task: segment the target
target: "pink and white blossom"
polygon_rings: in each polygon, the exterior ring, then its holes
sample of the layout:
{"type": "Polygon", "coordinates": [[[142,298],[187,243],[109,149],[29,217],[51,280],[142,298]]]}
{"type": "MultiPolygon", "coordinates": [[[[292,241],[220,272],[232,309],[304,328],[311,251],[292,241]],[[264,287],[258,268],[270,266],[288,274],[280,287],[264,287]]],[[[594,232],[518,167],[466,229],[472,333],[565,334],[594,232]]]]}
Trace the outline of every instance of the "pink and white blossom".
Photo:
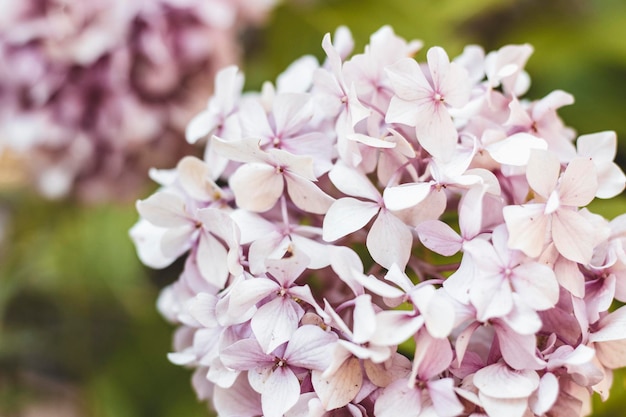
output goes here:
{"type": "Polygon", "coordinates": [[[158,269],[186,255],[185,269],[176,282],[164,289],[157,305],[164,317],[179,325],[170,361],[197,369],[192,382],[199,398],[209,400],[220,416],[349,416],[480,417],[583,416],[589,413],[592,392],[607,398],[614,370],[626,367],[625,308],[611,309],[614,300],[626,301],[626,216],[609,221],[585,207],[595,198],[612,198],[624,189],[626,177],[614,162],[616,139],[610,131],[576,137],[556,112],[574,99],[559,89],[536,101],[522,98],[531,80],[524,67],[532,52],[530,45],[509,45],[488,53],[473,45],[452,61],[441,47],[428,49],[424,62],[412,58],[422,43],[401,39],[387,26],[376,32],[363,52],[351,55],[355,43],[346,27],[323,38],[324,62],[302,57],[258,94],[241,93],[242,75],[234,66],[221,71],[215,94],[187,128],[190,142],[207,136],[205,159],[184,158],[174,170],[152,172],[162,188],[136,204],[141,218],[131,231],[141,260],[158,269]]]}

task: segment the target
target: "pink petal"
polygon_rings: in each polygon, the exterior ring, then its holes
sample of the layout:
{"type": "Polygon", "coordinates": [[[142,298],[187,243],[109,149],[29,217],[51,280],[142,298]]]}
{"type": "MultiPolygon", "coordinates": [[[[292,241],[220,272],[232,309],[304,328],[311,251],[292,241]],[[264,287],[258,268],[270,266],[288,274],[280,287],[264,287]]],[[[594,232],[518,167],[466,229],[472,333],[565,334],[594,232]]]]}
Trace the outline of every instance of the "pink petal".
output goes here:
{"type": "Polygon", "coordinates": [[[452,417],[461,415],[465,408],[456,395],[454,389],[454,382],[452,378],[444,378],[432,380],[427,383],[428,391],[437,415],[441,417],[452,417]]]}
{"type": "Polygon", "coordinates": [[[197,250],[197,264],[200,272],[203,277],[217,288],[223,289],[229,276],[229,271],[227,257],[228,254],[226,249],[220,241],[211,234],[205,231],[204,233],[201,233],[197,250]]]}
{"type": "Polygon", "coordinates": [[[544,204],[527,204],[519,206],[506,206],[503,210],[503,214],[509,234],[509,238],[508,242],[509,248],[522,250],[525,254],[531,257],[537,257],[543,249],[546,237],[546,229],[548,226],[548,216],[544,215],[544,204]]]}
{"type": "Polygon", "coordinates": [[[330,365],[331,357],[335,348],[337,337],[335,333],[325,331],[315,325],[303,325],[297,329],[291,338],[284,353],[284,357],[291,366],[297,366],[309,369],[323,371],[330,365]]]}
{"type": "Polygon", "coordinates": [[[626,306],[623,306],[603,317],[598,323],[598,330],[589,335],[589,341],[594,342],[602,342],[626,339],[626,306]]]}
{"type": "Polygon", "coordinates": [[[403,270],[409,259],[413,241],[413,236],[408,226],[387,210],[381,210],[379,214],[373,223],[366,239],[366,245],[373,259],[382,266],[388,269],[395,263],[403,270]]]}
{"type": "Polygon", "coordinates": [[[575,158],[569,163],[562,176],[559,185],[559,194],[561,203],[564,205],[579,207],[585,206],[592,201],[598,188],[598,182],[595,165],[590,158],[575,158]]]}
{"type": "Polygon", "coordinates": [[[451,117],[448,111],[443,103],[430,101],[420,105],[417,113],[417,117],[415,122],[417,138],[421,146],[433,156],[438,159],[445,162],[450,160],[454,153],[458,139],[458,134],[451,117]]]}
{"type": "Polygon", "coordinates": [[[514,370],[499,362],[483,368],[476,372],[473,381],[475,386],[479,389],[481,393],[493,398],[504,399],[527,398],[536,390],[539,385],[540,379],[536,372],[531,370],[514,370]]]}
{"type": "Polygon", "coordinates": [[[408,381],[403,378],[393,382],[385,388],[377,399],[374,406],[374,415],[377,417],[396,417],[400,416],[407,417],[415,417],[419,416],[422,408],[421,391],[414,387],[410,387],[408,381]]]}
{"type": "Polygon", "coordinates": [[[419,183],[408,183],[397,186],[384,188],[383,199],[386,207],[390,210],[402,210],[416,205],[423,201],[431,191],[432,185],[430,182],[423,182],[419,183]]]}
{"type": "Polygon", "coordinates": [[[285,366],[281,366],[274,370],[264,384],[264,388],[261,397],[263,413],[264,417],[283,417],[284,413],[296,404],[300,394],[300,384],[298,379],[291,369],[285,366]]]}
{"type": "Polygon", "coordinates": [[[541,369],[546,365],[535,355],[536,345],[536,338],[534,334],[526,335],[520,335],[514,331],[508,326],[496,321],[494,326],[502,355],[507,364],[513,368],[519,370],[524,370],[541,369]]]}
{"type": "Polygon", "coordinates": [[[357,344],[363,344],[369,341],[374,331],[374,326],[371,324],[376,322],[376,316],[374,308],[372,305],[371,296],[366,294],[355,298],[355,304],[353,314],[353,332],[352,341],[357,344]]]}
{"type": "Polygon", "coordinates": [[[220,155],[233,161],[246,163],[250,163],[254,162],[259,163],[268,161],[268,154],[262,150],[259,145],[259,139],[254,137],[234,140],[228,140],[213,136],[210,143],[212,149],[220,155]]]}
{"type": "Polygon", "coordinates": [[[529,185],[539,195],[547,199],[555,188],[556,186],[560,171],[560,164],[557,155],[546,150],[533,149],[530,154],[530,158],[526,170],[526,174],[529,185]]]}
{"type": "Polygon", "coordinates": [[[168,229],[156,226],[144,219],[141,219],[130,229],[129,234],[135,244],[138,256],[142,263],[147,266],[152,268],[159,269],[163,268],[169,265],[177,258],[177,253],[166,257],[161,248],[161,240],[168,229]]]}
{"type": "Polygon", "coordinates": [[[414,336],[424,323],[423,317],[411,314],[412,312],[396,310],[388,310],[380,312],[376,315],[375,327],[375,331],[370,338],[370,342],[378,345],[387,346],[391,346],[400,344],[405,341],[414,336]]]}
{"type": "Polygon", "coordinates": [[[156,226],[171,228],[174,227],[186,226],[191,222],[190,217],[186,210],[186,204],[182,197],[177,194],[166,191],[160,191],[155,193],[146,199],[137,201],[136,208],[140,215],[145,219],[156,226]]]}
{"type": "Polygon", "coordinates": [[[281,93],[274,98],[273,107],[273,114],[276,127],[275,129],[278,134],[283,134],[291,132],[295,132],[301,129],[309,122],[313,115],[313,108],[311,105],[311,99],[309,94],[297,93],[281,93]]]}
{"type": "Polygon", "coordinates": [[[167,229],[163,235],[160,242],[160,249],[164,256],[168,258],[177,258],[182,254],[191,248],[195,235],[196,230],[193,224],[189,223],[186,226],[167,229]]]}
{"type": "Polygon", "coordinates": [[[552,215],[552,237],[557,250],[566,258],[572,261],[585,265],[589,264],[592,258],[596,240],[596,228],[584,217],[575,211],[564,209],[560,209],[552,215]]]}
{"type": "Polygon", "coordinates": [[[361,229],[378,213],[380,207],[375,203],[358,200],[350,197],[337,199],[329,208],[324,218],[323,225],[323,239],[328,242],[334,241],[346,235],[361,229]]]}
{"type": "Polygon", "coordinates": [[[265,353],[270,353],[280,345],[288,341],[298,327],[298,322],[305,312],[297,303],[288,297],[277,297],[269,302],[261,306],[255,313],[251,321],[251,328],[260,346],[265,353]]]}
{"type": "Polygon", "coordinates": [[[220,194],[219,188],[211,179],[211,174],[209,166],[203,161],[195,157],[187,156],[180,160],[177,165],[177,169],[180,183],[184,189],[194,200],[205,201],[215,200],[220,194]]]}
{"type": "Polygon", "coordinates": [[[274,363],[274,356],[263,353],[258,343],[255,339],[243,339],[232,344],[224,349],[221,350],[220,357],[223,364],[229,368],[242,371],[263,367],[274,363]]]}
{"type": "Polygon", "coordinates": [[[424,100],[430,98],[432,91],[432,87],[425,77],[418,63],[413,58],[403,58],[393,64],[386,67],[385,69],[395,93],[400,99],[408,101],[424,100]]]}
{"type": "Polygon", "coordinates": [[[555,306],[559,298],[559,286],[554,273],[552,269],[542,264],[533,262],[522,264],[513,270],[513,275],[510,281],[514,290],[527,305],[536,310],[545,310],[555,306]]]}
{"type": "Polygon", "coordinates": [[[528,398],[494,398],[479,392],[479,398],[482,406],[485,410],[488,416],[523,417],[528,407],[528,398]]]}
{"type": "Polygon", "coordinates": [[[420,331],[416,339],[416,347],[413,362],[413,368],[412,370],[413,376],[423,381],[431,379],[443,372],[449,367],[453,359],[453,352],[448,338],[434,338],[428,332],[420,331]]]}
{"type": "Polygon", "coordinates": [[[330,411],[344,406],[354,399],[360,390],[363,383],[363,375],[360,362],[357,358],[352,357],[344,361],[340,368],[330,376],[323,376],[321,371],[313,371],[311,376],[313,386],[323,405],[325,410],[330,411]]]}
{"type": "Polygon", "coordinates": [[[528,164],[532,149],[547,149],[547,141],[527,133],[521,132],[511,135],[505,139],[489,145],[487,148],[490,156],[497,162],[508,165],[519,166],[524,166],[528,164]]]}
{"type": "Polygon", "coordinates": [[[229,295],[228,312],[229,316],[236,317],[244,314],[257,303],[272,293],[280,291],[280,286],[273,280],[266,278],[259,277],[240,281],[232,286],[229,295]]]}
{"type": "Polygon", "coordinates": [[[262,414],[261,403],[261,396],[250,387],[245,374],[240,374],[234,384],[228,388],[222,388],[216,385],[211,399],[212,403],[219,415],[228,416],[253,417],[262,414]]]}
{"type": "Polygon", "coordinates": [[[543,415],[549,411],[555,403],[557,401],[560,389],[557,377],[552,372],[547,372],[541,377],[538,389],[533,395],[530,400],[530,409],[537,415],[543,415]]]}
{"type": "Polygon", "coordinates": [[[414,101],[409,101],[401,99],[399,96],[393,96],[389,104],[385,119],[386,124],[387,123],[403,124],[409,126],[415,126],[417,122],[417,114],[419,110],[414,101]]]}
{"type": "Polygon", "coordinates": [[[229,183],[236,199],[236,204],[241,208],[257,212],[265,212],[272,208],[283,193],[284,184],[283,175],[277,172],[276,168],[269,165],[257,163],[251,163],[240,166],[230,178],[229,183]]]}
{"type": "Polygon", "coordinates": [[[342,163],[338,162],[329,173],[329,177],[333,184],[343,193],[350,196],[359,197],[373,201],[378,201],[380,198],[380,194],[376,188],[368,178],[361,172],[342,163]]]}
{"type": "Polygon", "coordinates": [[[328,195],[312,182],[299,176],[287,173],[285,176],[288,194],[295,205],[302,210],[307,212],[319,214],[325,214],[333,203],[333,198],[328,195]]]}

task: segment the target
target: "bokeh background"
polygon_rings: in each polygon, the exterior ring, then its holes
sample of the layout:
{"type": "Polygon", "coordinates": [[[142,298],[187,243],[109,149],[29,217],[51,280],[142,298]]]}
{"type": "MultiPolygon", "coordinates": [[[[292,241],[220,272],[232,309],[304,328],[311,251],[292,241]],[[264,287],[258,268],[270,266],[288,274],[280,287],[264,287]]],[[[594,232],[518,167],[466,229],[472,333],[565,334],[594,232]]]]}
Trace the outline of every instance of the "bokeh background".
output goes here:
{"type": "MultiPolygon", "coordinates": [[[[160,288],[177,278],[180,264],[160,271],[147,270],[139,263],[127,232],[137,219],[133,201],[84,204],[69,198],[57,201],[45,200],[26,186],[20,160],[4,154],[0,159],[0,417],[147,417],[210,416],[207,405],[196,400],[190,386],[191,372],[167,362],[173,328],[159,316],[154,305],[160,288]]],[[[326,32],[332,32],[340,25],[347,25],[355,36],[357,52],[367,43],[370,34],[386,23],[392,25],[397,34],[408,39],[422,39],[426,47],[441,45],[454,57],[468,44],[475,43],[490,51],[508,43],[531,43],[536,49],[527,66],[533,83],[526,97],[537,99],[558,88],[574,94],[577,103],[558,112],[567,124],[582,134],[614,129],[620,139],[617,163],[626,168],[626,3],[622,0],[348,0],[283,0],[263,27],[241,34],[247,89],[258,89],[264,80],[273,80],[290,62],[306,53],[322,58],[321,39],[326,32]]],[[[626,407],[625,372],[617,372],[609,402],[594,401],[594,416],[622,416],[626,407]]],[[[610,219],[626,211],[625,195],[611,200],[592,202],[593,210],[610,219]]],[[[135,198],[146,198],[154,189],[148,187],[135,198]]]]}

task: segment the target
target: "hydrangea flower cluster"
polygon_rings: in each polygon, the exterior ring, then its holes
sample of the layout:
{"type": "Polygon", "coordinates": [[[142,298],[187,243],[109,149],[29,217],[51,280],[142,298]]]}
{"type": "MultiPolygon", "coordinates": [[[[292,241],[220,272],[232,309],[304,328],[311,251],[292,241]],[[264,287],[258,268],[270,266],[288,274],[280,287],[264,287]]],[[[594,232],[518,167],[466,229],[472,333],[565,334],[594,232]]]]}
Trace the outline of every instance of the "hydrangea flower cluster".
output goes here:
{"type": "Polygon", "coordinates": [[[274,1],[240,0],[34,0],[0,1],[0,136],[5,145],[24,155],[39,188],[45,196],[60,197],[72,191],[87,201],[123,196],[135,198],[138,186],[145,184],[145,172],[151,166],[170,166],[191,150],[182,147],[185,126],[194,114],[202,109],[216,71],[224,66],[238,62],[240,33],[244,28],[263,20],[274,1]]]}
{"type": "Polygon", "coordinates": [[[616,135],[609,131],[579,136],[557,116],[557,109],[574,101],[570,94],[557,90],[536,101],[521,98],[531,82],[523,67],[533,51],[530,45],[508,45],[489,53],[470,45],[452,61],[440,46],[427,49],[424,63],[413,58],[423,43],[403,40],[388,25],[373,34],[364,52],[352,55],[353,39],[346,27],[321,42],[327,57],[321,65],[311,56],[302,57],[258,93],[242,93],[243,75],[233,66],[219,72],[209,106],[189,123],[186,136],[191,143],[207,138],[204,159],[187,156],[172,170],[151,171],[162,188],[136,205],[141,218],[130,232],[143,263],[161,269],[184,255],[185,267],[178,280],[163,290],[157,305],[164,316],[178,325],[170,361],[194,368],[193,385],[200,399],[209,399],[219,416],[372,416],[382,417],[471,416],[581,416],[590,413],[590,399],[594,391],[607,399],[614,369],[626,366],[626,308],[609,309],[614,300],[626,301],[626,215],[610,221],[584,207],[595,198],[612,198],[624,190],[625,176],[615,163],[616,135]]]}

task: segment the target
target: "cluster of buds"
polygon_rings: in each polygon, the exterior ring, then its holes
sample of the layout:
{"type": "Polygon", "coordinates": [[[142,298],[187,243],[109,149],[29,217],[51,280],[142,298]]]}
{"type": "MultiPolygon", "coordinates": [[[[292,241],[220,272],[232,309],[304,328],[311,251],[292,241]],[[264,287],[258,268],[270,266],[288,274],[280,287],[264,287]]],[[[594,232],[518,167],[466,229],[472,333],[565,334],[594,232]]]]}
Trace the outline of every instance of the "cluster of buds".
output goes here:
{"type": "Polygon", "coordinates": [[[221,67],[238,62],[241,30],[254,23],[260,23],[274,1],[236,0],[92,0],[26,0],[0,1],[0,149],[7,147],[24,156],[25,163],[42,193],[50,197],[59,197],[73,192],[80,198],[91,201],[123,196],[135,198],[138,187],[145,185],[145,172],[151,166],[170,166],[191,150],[182,147],[185,126],[194,114],[201,110],[211,90],[213,76],[221,67]]]}
{"type": "Polygon", "coordinates": [[[208,107],[187,125],[188,142],[206,140],[204,159],[185,156],[174,169],[151,171],[162,188],[136,205],[141,218],[130,232],[143,263],[161,269],[184,255],[184,269],[179,278],[163,290],[157,305],[164,317],[178,324],[170,361],[196,369],[192,381],[199,398],[209,399],[219,416],[377,416],[510,417],[587,415],[594,391],[607,399],[613,370],[626,365],[626,307],[610,311],[614,299],[626,302],[626,215],[610,221],[584,207],[595,198],[611,198],[623,191],[626,177],[614,161],[617,135],[608,131],[578,137],[557,115],[557,109],[574,101],[568,93],[556,90],[538,101],[521,100],[531,81],[523,68],[533,49],[528,45],[509,45],[489,53],[470,45],[452,61],[440,46],[427,49],[425,63],[413,58],[423,43],[399,38],[389,26],[374,33],[363,53],[352,54],[353,38],[345,27],[322,39],[326,58],[321,64],[311,56],[302,57],[258,93],[242,93],[243,75],[233,66],[219,72],[208,107]]]}

